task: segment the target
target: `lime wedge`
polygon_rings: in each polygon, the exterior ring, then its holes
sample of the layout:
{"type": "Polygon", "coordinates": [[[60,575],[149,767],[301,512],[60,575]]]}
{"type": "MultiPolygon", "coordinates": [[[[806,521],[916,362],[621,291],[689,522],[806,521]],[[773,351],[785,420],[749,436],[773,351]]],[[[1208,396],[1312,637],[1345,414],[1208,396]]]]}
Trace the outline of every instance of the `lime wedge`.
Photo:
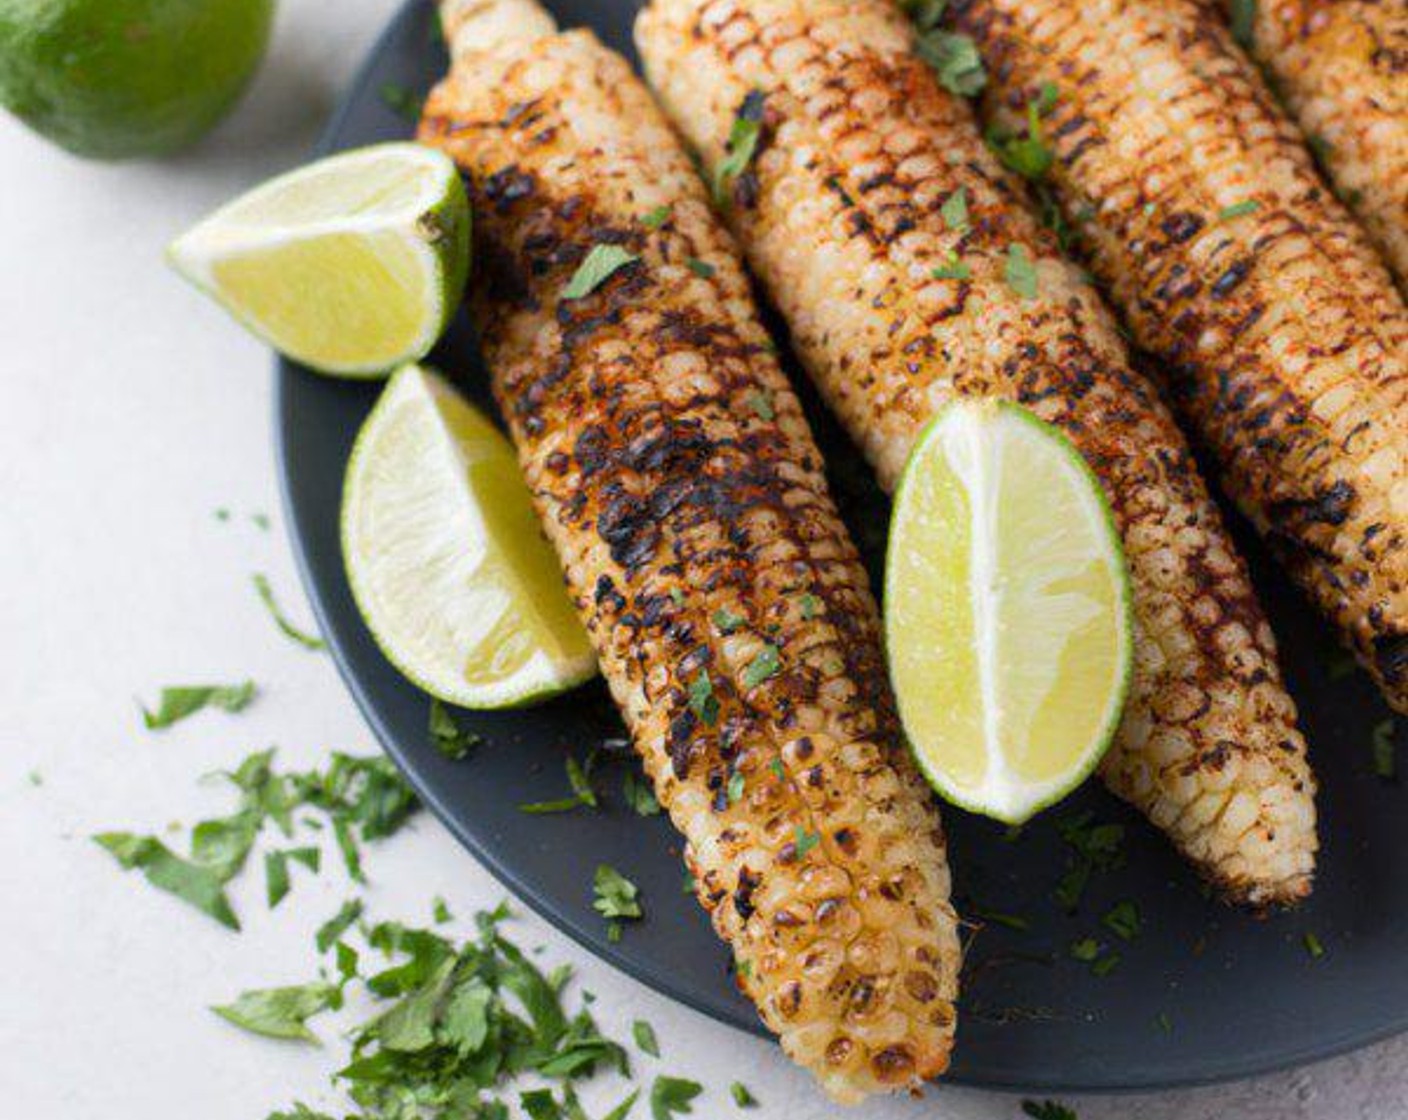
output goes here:
{"type": "Polygon", "coordinates": [[[1101,488],[1078,453],[1057,431],[1016,406],[968,400],[950,405],[922,433],[908,459],[895,499],[885,574],[886,649],[904,728],[921,768],[939,794],[963,808],[1017,824],[1069,792],[1087,776],[1107,747],[1120,717],[1129,679],[1132,647],[1128,579],[1120,542],[1101,488]]]}
{"type": "Polygon", "coordinates": [[[597,671],[593,650],[566,592],[557,557],[543,537],[513,451],[505,437],[438,375],[412,364],[394,374],[355,441],[345,480],[341,518],[344,559],[354,597],[366,623],[389,660],[418,687],[449,703],[481,709],[517,706],[562,692],[590,678],[597,671]]]}
{"type": "Polygon", "coordinates": [[[444,330],[462,294],[468,268],[469,209],[465,191],[453,162],[441,152],[407,142],[366,148],[327,158],[272,180],[227,205],[177,239],[167,251],[174,266],[256,334],[293,359],[322,372],[350,376],[374,376],[426,354],[444,330]]]}

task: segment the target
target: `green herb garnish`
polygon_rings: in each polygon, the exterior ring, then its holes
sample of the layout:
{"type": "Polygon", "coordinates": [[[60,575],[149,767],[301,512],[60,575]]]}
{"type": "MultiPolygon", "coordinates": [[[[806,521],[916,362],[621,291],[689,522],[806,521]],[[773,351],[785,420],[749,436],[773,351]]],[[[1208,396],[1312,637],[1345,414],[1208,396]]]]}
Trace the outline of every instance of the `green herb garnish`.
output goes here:
{"type": "Polygon", "coordinates": [[[635,1020],[632,1024],[632,1032],[635,1045],[643,1052],[653,1057],[660,1057],[660,1052],[656,1035],[652,1027],[648,1022],[641,1020],[635,1020]]]}
{"type": "Polygon", "coordinates": [[[969,907],[970,911],[977,919],[1017,931],[1027,931],[1030,927],[1030,922],[1026,918],[1019,915],[1001,912],[979,907],[969,907]]]}
{"type": "Polygon", "coordinates": [[[244,992],[232,1004],[213,1006],[211,1010],[236,1026],[264,1037],[317,1042],[316,1036],[305,1026],[307,1019],[320,1012],[338,1007],[341,1003],[340,991],[336,986],[325,982],[316,982],[305,985],[256,990],[244,992]]]}
{"type": "Polygon", "coordinates": [[[716,271],[716,266],[708,262],[698,258],[688,257],[685,262],[690,271],[702,278],[708,279],[713,277],[716,271]]]}
{"type": "Polygon", "coordinates": [[[1325,955],[1326,950],[1317,935],[1313,932],[1306,932],[1303,936],[1303,943],[1307,952],[1312,959],[1319,959],[1325,955]]]}
{"type": "Polygon", "coordinates": [[[641,219],[643,225],[648,229],[654,231],[662,227],[672,217],[672,207],[668,204],[662,204],[652,210],[641,219]]]}
{"type": "Polygon", "coordinates": [[[752,390],[746,398],[749,405],[759,418],[770,423],[775,417],[775,410],[770,395],[760,390],[752,390]]]}
{"type": "Polygon", "coordinates": [[[794,838],[794,846],[797,859],[802,859],[820,843],[820,834],[813,832],[809,832],[799,825],[795,827],[794,838]]]}
{"type": "Polygon", "coordinates": [[[344,903],[335,915],[320,926],[315,935],[315,944],[319,953],[326,953],[363,914],[364,906],[360,900],[353,899],[344,903]]]}
{"type": "Polygon", "coordinates": [[[661,813],[661,807],[648,781],[641,777],[633,770],[628,770],[623,779],[623,795],[628,806],[639,816],[651,816],[661,813]]]}
{"type": "Polygon", "coordinates": [[[1124,857],[1121,847],[1124,833],[1123,826],[1116,824],[1095,824],[1091,812],[1057,822],[1058,833],[1071,850],[1068,868],[1059,881],[1054,893],[1057,902],[1068,912],[1074,912],[1093,872],[1114,870],[1123,865],[1124,857]]]}
{"type": "Polygon", "coordinates": [[[598,288],[617,271],[639,260],[638,256],[617,245],[597,244],[591,248],[560,295],[563,300],[574,300],[584,298],[598,288]]]}
{"type": "Polygon", "coordinates": [[[1118,953],[1110,952],[1100,958],[1091,965],[1091,973],[1098,976],[1105,976],[1114,970],[1122,960],[1118,953]]]}
{"type": "Polygon", "coordinates": [[[745,776],[742,771],[734,770],[729,779],[726,788],[727,797],[730,804],[737,804],[742,798],[745,791],[746,781],[745,776]]]}
{"type": "Polygon", "coordinates": [[[714,623],[721,633],[727,635],[738,629],[747,620],[742,616],[734,613],[726,608],[722,608],[714,613],[713,618],[714,623]]]}
{"type": "Polygon", "coordinates": [[[971,278],[971,267],[960,260],[956,252],[950,250],[945,264],[932,269],[930,274],[933,279],[967,280],[971,278]]]}
{"type": "Polygon", "coordinates": [[[384,83],[379,90],[380,99],[386,107],[405,120],[412,122],[418,121],[423,109],[425,98],[400,83],[384,83]]]}
{"type": "Polygon", "coordinates": [[[444,704],[436,698],[431,698],[429,713],[429,732],[432,743],[440,754],[451,761],[460,761],[467,757],[473,748],[483,742],[480,735],[462,729],[444,704]]]}
{"type": "Polygon", "coordinates": [[[1078,1120],[1075,1112],[1071,1109],[1054,1101],[1048,1100],[1039,1103],[1034,1101],[1024,1100],[1021,1104],[1022,1112],[1033,1120],[1078,1120]]]}
{"type": "Polygon", "coordinates": [[[713,726],[717,722],[719,710],[718,700],[714,694],[711,680],[707,669],[701,669],[688,687],[688,708],[705,726],[713,726]]]}
{"type": "Polygon", "coordinates": [[[764,644],[761,650],[745,668],[742,674],[742,682],[745,688],[752,688],[775,675],[779,671],[780,665],[779,650],[771,644],[764,644]]]}
{"type": "Polygon", "coordinates": [[[1117,903],[1101,919],[1103,925],[1118,937],[1125,941],[1132,941],[1141,931],[1142,922],[1138,909],[1132,901],[1126,900],[1117,903]]]}
{"type": "Polygon", "coordinates": [[[651,1109],[652,1120],[670,1120],[673,1115],[692,1112],[692,1102],[702,1091],[702,1087],[699,1083],[684,1079],[661,1075],[656,1077],[651,1087],[649,1100],[651,1109]]]}
{"type": "Polygon", "coordinates": [[[920,58],[932,68],[940,85],[958,96],[973,97],[986,86],[986,72],[980,55],[973,40],[966,35],[934,28],[920,35],[916,43],[916,50],[920,58]]]}
{"type": "Polygon", "coordinates": [[[1257,0],[1232,0],[1230,16],[1231,31],[1236,42],[1245,49],[1250,50],[1254,45],[1254,28],[1257,11],[1257,0]]]}
{"type": "Polygon", "coordinates": [[[1224,222],[1256,212],[1260,207],[1259,201],[1252,199],[1247,199],[1233,204],[1221,209],[1218,214],[1218,221],[1224,222]]]}
{"type": "Polygon", "coordinates": [[[282,633],[292,640],[310,650],[321,650],[326,648],[326,644],[321,638],[308,633],[293,624],[282,611],[274,597],[270,583],[264,574],[256,572],[251,579],[261,601],[282,633]]]}
{"type": "Polygon", "coordinates": [[[744,98],[734,119],[726,145],[724,156],[715,169],[712,186],[715,201],[721,205],[728,203],[732,183],[743,175],[755,157],[761,137],[765,95],[759,90],[752,90],[744,98]]]}
{"type": "Polygon", "coordinates": [[[246,681],[235,685],[174,686],[162,688],[155,712],[142,706],[143,719],[147,729],[164,729],[207,707],[215,708],[232,713],[243,711],[252,701],[257,693],[254,681],[246,681]]]}
{"type": "Polygon", "coordinates": [[[1085,963],[1091,963],[1100,955],[1101,947],[1095,939],[1086,937],[1072,943],[1069,950],[1071,957],[1076,960],[1085,963]]]}
{"type": "Polygon", "coordinates": [[[800,597],[799,602],[801,617],[808,621],[813,620],[821,614],[823,605],[821,600],[814,594],[807,592],[800,597]]]}
{"type": "Polygon", "coordinates": [[[940,209],[940,215],[947,229],[961,235],[967,232],[970,227],[970,220],[966,186],[961,186],[946,198],[940,209]]]}
{"type": "Polygon", "coordinates": [[[1372,730],[1372,756],[1374,772],[1379,777],[1385,780],[1392,780],[1396,774],[1396,754],[1394,740],[1395,721],[1390,717],[1378,722],[1372,730]]]}
{"type": "Polygon", "coordinates": [[[609,864],[599,864],[596,870],[593,882],[594,892],[593,909],[608,919],[639,919],[644,915],[638,899],[639,889],[609,864]]]}
{"type": "Polygon", "coordinates": [[[1010,246],[1005,264],[1004,276],[1007,283],[1016,293],[1026,299],[1036,299],[1038,292],[1038,275],[1035,265],[1025,247],[1013,242],[1010,246]]]}
{"type": "Polygon", "coordinates": [[[758,1102],[748,1088],[740,1082],[735,1081],[731,1083],[729,1090],[732,1098],[737,1107],[742,1108],[758,1107],[758,1102]]]}
{"type": "Polygon", "coordinates": [[[124,870],[140,869],[151,884],[177,897],[212,917],[230,929],[239,930],[240,924],[224,892],[224,879],[211,868],[177,856],[155,837],[121,832],[108,832],[96,835],[93,839],[113,855],[124,870]]]}
{"type": "Polygon", "coordinates": [[[538,815],[572,811],[582,807],[595,809],[599,807],[599,799],[590,779],[596,763],[597,755],[594,751],[589,753],[585,764],[581,763],[573,756],[569,755],[565,761],[565,768],[572,796],[553,800],[520,804],[518,808],[521,812],[538,815]]]}
{"type": "Polygon", "coordinates": [[[316,874],[321,868],[321,851],[316,847],[301,847],[292,849],[272,850],[265,854],[266,903],[270,909],[275,908],[290,891],[289,862],[297,862],[316,874]]]}

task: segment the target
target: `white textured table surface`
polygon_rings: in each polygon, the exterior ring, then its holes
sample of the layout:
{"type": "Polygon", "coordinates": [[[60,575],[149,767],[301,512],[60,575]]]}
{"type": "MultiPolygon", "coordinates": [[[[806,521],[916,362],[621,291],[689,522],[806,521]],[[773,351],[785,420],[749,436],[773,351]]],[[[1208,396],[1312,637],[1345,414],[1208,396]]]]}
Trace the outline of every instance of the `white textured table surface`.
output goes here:
{"type": "MultiPolygon", "coordinates": [[[[0,417],[0,712],[0,944],[10,968],[0,1009],[0,1114],[27,1120],[258,1120],[296,1098],[332,1106],[327,1080],[338,1050],[262,1041],[234,1030],[204,1009],[244,989],[312,979],[311,932],[348,893],[338,867],[297,879],[292,896],[274,913],[263,905],[261,876],[251,868],[233,891],[246,928],[236,936],[118,869],[87,837],[102,828],[153,830],[227,811],[228,793],[195,779],[274,743],[287,761],[310,765],[333,747],[364,752],[374,747],[326,655],[305,652],[278,636],[252,595],[250,572],[266,570],[293,615],[306,618],[277,507],[269,427],[268,354],[168,272],[159,252],[171,235],[234,193],[299,161],[391,6],[391,0],[284,0],[275,46],[250,99],[198,150],[164,165],[98,166],[77,162],[0,119],[0,298],[8,395],[0,417]],[[243,716],[203,715],[160,737],[143,731],[132,699],[167,683],[256,678],[263,694],[243,716]],[[247,515],[270,512],[274,531],[262,532],[247,515]]],[[[771,1047],[680,1008],[602,965],[533,918],[520,919],[515,936],[575,965],[608,1033],[625,1038],[633,1017],[654,1022],[665,1059],[637,1066],[697,1078],[708,1087],[694,1114],[709,1118],[737,1115],[723,1090],[741,1076],[764,1103],[756,1117],[807,1120],[837,1113],[771,1047]]],[[[1082,1120],[1226,1118],[1388,1120],[1408,1117],[1408,1038],[1311,1068],[1248,1083],[1154,1097],[1071,1100],[1082,1120]]],[[[424,923],[432,897],[442,894],[461,919],[502,899],[504,891],[426,814],[408,831],[366,853],[375,915],[424,923]]],[[[850,1115],[994,1120],[1019,1116],[1018,1098],[942,1087],[920,1100],[877,1104],[850,1115]]]]}

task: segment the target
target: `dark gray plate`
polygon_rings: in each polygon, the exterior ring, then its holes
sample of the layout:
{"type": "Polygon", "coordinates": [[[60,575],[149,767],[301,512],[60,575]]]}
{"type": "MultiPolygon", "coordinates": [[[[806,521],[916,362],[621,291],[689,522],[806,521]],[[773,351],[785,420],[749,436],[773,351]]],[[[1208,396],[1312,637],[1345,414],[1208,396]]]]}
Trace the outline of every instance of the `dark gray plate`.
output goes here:
{"type": "MultiPolygon", "coordinates": [[[[1016,915],[1026,929],[988,921],[969,951],[953,1080],[1036,1092],[1148,1089],[1242,1077],[1331,1055],[1408,1027],[1408,792],[1371,772],[1371,729],[1390,715],[1361,674],[1339,674],[1332,638],[1237,522],[1241,539],[1283,646],[1285,670],[1300,707],[1319,777],[1323,850],[1315,896],[1299,913],[1259,920],[1211,902],[1153,829],[1095,785],[1041,817],[1013,842],[988,821],[948,811],[959,908],[1016,915]],[[1126,868],[1094,878],[1076,915],[1065,914],[1051,898],[1069,856],[1055,823],[1081,810],[1126,827],[1126,868]],[[1070,942],[1088,935],[1112,942],[1099,917],[1124,898],[1140,907],[1145,932],[1130,944],[1118,943],[1120,966],[1101,978],[1067,955],[1070,942]],[[1313,960],[1303,940],[1313,933],[1325,954],[1313,960]]],[[[758,1019],[727,976],[728,957],[694,902],[682,896],[679,842],[665,819],[635,817],[618,794],[629,759],[614,760],[603,772],[605,812],[524,816],[518,804],[565,794],[564,757],[623,734],[602,686],[594,685],[530,711],[460,716],[488,742],[467,762],[447,763],[427,742],[427,700],[385,662],[358,616],[344,578],[337,523],[343,469],[354,436],[378,387],[328,380],[281,362],[276,381],[278,448],[287,511],[306,586],[340,669],[375,733],[436,814],[487,867],[528,904],[601,957],[662,992],[745,1030],[759,1031],[758,1019]],[[614,945],[590,905],[592,872],[599,862],[612,863],[641,886],[648,916],[614,945]]],[[[412,127],[387,106],[386,87],[422,92],[443,72],[445,61],[427,2],[403,7],[376,46],[322,142],[328,151],[408,136],[412,127]]],[[[815,429],[833,467],[833,481],[856,539],[876,557],[889,511],[853,450],[808,394],[815,429]]],[[[613,47],[630,51],[631,0],[575,0],[553,4],[565,25],[590,24],[613,47]]],[[[486,380],[469,329],[458,322],[431,359],[487,405],[486,380]]]]}

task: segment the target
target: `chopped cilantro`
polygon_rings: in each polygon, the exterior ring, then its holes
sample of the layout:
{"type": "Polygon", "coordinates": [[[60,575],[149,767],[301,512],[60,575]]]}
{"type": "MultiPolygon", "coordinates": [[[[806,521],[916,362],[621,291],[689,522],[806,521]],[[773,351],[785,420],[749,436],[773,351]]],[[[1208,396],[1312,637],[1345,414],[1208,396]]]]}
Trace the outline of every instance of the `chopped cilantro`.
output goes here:
{"type": "Polygon", "coordinates": [[[562,300],[576,300],[586,297],[598,288],[617,271],[639,260],[638,256],[617,245],[597,244],[592,247],[580,264],[561,294],[562,300]]]}
{"type": "Polygon", "coordinates": [[[729,1087],[730,1095],[738,1108],[752,1108],[758,1106],[758,1101],[743,1083],[734,1080],[729,1087]]]}
{"type": "Polygon", "coordinates": [[[661,807],[648,781],[641,777],[633,770],[627,770],[623,780],[623,795],[629,807],[639,816],[651,816],[661,813],[661,807]]]}
{"type": "Polygon", "coordinates": [[[797,859],[802,859],[820,843],[820,834],[805,830],[801,825],[795,827],[794,840],[794,845],[797,859]]]}
{"type": "Polygon", "coordinates": [[[785,770],[781,758],[773,760],[770,764],[770,770],[779,781],[785,780],[785,770]]]}
{"type": "Polygon", "coordinates": [[[1124,833],[1121,824],[1094,824],[1093,814],[1087,812],[1074,817],[1065,818],[1057,822],[1058,833],[1071,850],[1067,871],[1062,876],[1055,890],[1056,901],[1068,912],[1074,912],[1093,872],[1113,870],[1123,865],[1124,859],[1121,847],[1124,833]]]}
{"type": "Polygon", "coordinates": [[[364,910],[363,903],[357,899],[351,899],[344,903],[338,912],[320,926],[315,935],[315,944],[319,953],[326,953],[362,915],[364,910]]]}
{"type": "Polygon", "coordinates": [[[801,616],[804,620],[813,620],[821,614],[823,605],[821,600],[815,595],[809,592],[803,594],[799,601],[801,616]]]}
{"type": "Polygon", "coordinates": [[[221,522],[229,522],[231,515],[229,509],[225,507],[219,507],[214,512],[215,519],[221,522]]]}
{"type": "Polygon", "coordinates": [[[1024,1100],[1021,1104],[1022,1112],[1033,1120],[1078,1120],[1075,1112],[1071,1109],[1054,1101],[1048,1100],[1039,1103],[1031,1100],[1024,1100]]]}
{"type": "Polygon", "coordinates": [[[639,919],[644,915],[638,899],[639,889],[609,864],[599,864],[596,870],[593,883],[594,891],[593,908],[603,916],[612,919],[639,919]]]}
{"type": "Polygon", "coordinates": [[[265,854],[265,871],[267,904],[270,909],[275,908],[288,893],[291,886],[288,867],[290,861],[298,862],[316,874],[321,866],[321,850],[315,847],[300,847],[291,849],[271,850],[265,854]]]}
{"type": "Polygon", "coordinates": [[[775,675],[780,669],[779,650],[771,644],[764,644],[760,651],[743,671],[742,682],[745,688],[752,688],[775,675]]]}
{"type": "Polygon", "coordinates": [[[970,907],[971,913],[980,920],[998,925],[1017,931],[1026,931],[1031,927],[1028,919],[1019,915],[1001,912],[979,907],[970,907]]]}
{"type": "Polygon", "coordinates": [[[1172,1025],[1170,1017],[1166,1012],[1160,1011],[1155,1017],[1155,1025],[1165,1034],[1172,1034],[1172,1025]]]}
{"type": "Polygon", "coordinates": [[[1072,943],[1069,950],[1072,958],[1083,963],[1091,963],[1100,955],[1101,947],[1095,939],[1086,937],[1072,943]]]}
{"type": "Polygon", "coordinates": [[[632,1032],[635,1045],[643,1052],[653,1057],[660,1057],[660,1052],[656,1035],[651,1025],[643,1020],[635,1020],[632,1024],[632,1032]]]}
{"type": "Polygon", "coordinates": [[[683,590],[678,587],[672,587],[669,591],[670,598],[676,607],[682,607],[685,602],[685,596],[683,590]]]}
{"type": "Polygon", "coordinates": [[[339,1006],[341,1001],[339,988],[323,981],[305,985],[274,988],[244,992],[231,1004],[215,1006],[210,1009],[233,1024],[253,1033],[271,1038],[310,1041],[317,1042],[316,1037],[306,1026],[307,1019],[320,1012],[339,1006]]]}
{"type": "Polygon", "coordinates": [[[1254,28],[1257,11],[1257,0],[1232,0],[1230,16],[1231,30],[1235,41],[1245,49],[1250,50],[1254,44],[1254,28]]]}
{"type": "Polygon", "coordinates": [[[232,930],[240,930],[240,924],[231,907],[224,891],[224,879],[211,868],[177,856],[155,837],[121,832],[109,832],[96,835],[93,839],[112,854],[124,870],[140,869],[151,884],[170,893],[207,914],[232,930]]]}
{"type": "Polygon", "coordinates": [[[553,800],[520,804],[518,808],[521,812],[538,815],[570,811],[583,807],[595,809],[599,807],[599,799],[591,780],[591,774],[595,766],[597,755],[595,751],[589,753],[585,764],[581,763],[573,756],[569,755],[565,761],[565,768],[572,796],[553,800]]]}
{"type": "Polygon", "coordinates": [[[921,33],[931,30],[938,25],[947,4],[947,0],[902,0],[902,7],[921,33]]]}
{"type": "Polygon", "coordinates": [[[966,186],[960,186],[946,198],[940,209],[940,215],[947,229],[960,235],[967,232],[970,227],[970,220],[966,186]]]}
{"type": "Polygon", "coordinates": [[[661,1075],[656,1077],[651,1087],[649,1099],[651,1108],[652,1120],[670,1120],[673,1115],[692,1112],[692,1102],[702,1091],[702,1086],[697,1082],[669,1076],[661,1075]]]}
{"type": "Polygon", "coordinates": [[[698,258],[692,257],[688,257],[685,262],[690,271],[702,278],[708,279],[714,276],[717,267],[708,262],[698,258]]]}
{"type": "Polygon", "coordinates": [[[31,770],[27,775],[27,779],[30,785],[34,787],[39,787],[43,785],[44,780],[42,774],[37,770],[31,770]]]}
{"type": "Polygon", "coordinates": [[[686,895],[691,895],[697,892],[697,883],[693,874],[687,871],[682,877],[681,892],[686,895]]]}
{"type": "Polygon", "coordinates": [[[716,627],[725,635],[733,632],[743,625],[746,620],[743,616],[734,613],[726,608],[722,608],[714,613],[713,620],[716,627]]]}
{"type": "MultiPolygon", "coordinates": [[[[1002,131],[990,130],[986,137],[988,143],[1006,167],[1029,180],[1043,179],[1054,163],[1054,152],[1045,144],[1041,123],[1048,86],[1043,86],[1039,94],[1027,102],[1026,134],[1009,134],[1002,131]]],[[[1050,86],[1051,99],[1054,104],[1054,86],[1050,86]]]]}
{"type": "Polygon", "coordinates": [[[1098,976],[1104,976],[1110,973],[1119,965],[1121,958],[1118,953],[1111,952],[1101,957],[1091,965],[1091,972],[1098,976]]]}
{"type": "Polygon", "coordinates": [[[1218,221],[1224,222],[1256,212],[1260,207],[1260,201],[1253,199],[1247,199],[1222,208],[1218,214],[1218,221]]]}
{"type": "Polygon", "coordinates": [[[664,226],[672,216],[672,207],[668,204],[662,204],[652,210],[641,219],[644,226],[650,230],[657,230],[664,226]]]}
{"type": "Polygon", "coordinates": [[[933,28],[923,33],[917,40],[916,49],[918,54],[934,71],[940,85],[949,91],[960,96],[973,97],[986,86],[986,72],[975,44],[969,36],[933,28]]]}
{"type": "Polygon", "coordinates": [[[729,778],[726,789],[729,804],[736,804],[741,800],[745,791],[746,779],[742,771],[735,770],[729,778]]]}
{"type": "Polygon", "coordinates": [[[724,157],[715,168],[712,186],[714,198],[721,205],[728,201],[733,182],[744,174],[755,157],[761,137],[765,95],[755,88],[745,96],[734,119],[726,145],[724,157]]]}
{"type": "Polygon", "coordinates": [[[1119,902],[1106,913],[1101,920],[1103,925],[1118,937],[1125,941],[1132,941],[1141,931],[1142,922],[1138,909],[1132,901],[1124,900],[1119,902]]]}
{"type": "Polygon", "coordinates": [[[705,726],[712,726],[717,722],[719,710],[718,700],[714,694],[711,680],[707,669],[701,669],[689,686],[688,695],[688,708],[705,726]]]}
{"type": "Polygon", "coordinates": [[[1325,955],[1326,950],[1317,935],[1313,932],[1306,932],[1303,936],[1303,943],[1307,952],[1312,959],[1319,959],[1325,955]]]}
{"type": "Polygon", "coordinates": [[[448,708],[438,699],[432,697],[429,710],[429,732],[432,743],[440,754],[451,761],[460,761],[467,757],[473,748],[482,743],[482,737],[476,733],[463,730],[451,714],[448,708]]]}
{"type": "Polygon", "coordinates": [[[228,685],[177,686],[163,688],[155,711],[142,707],[143,720],[147,730],[165,729],[208,706],[232,713],[243,711],[256,696],[256,685],[248,680],[240,684],[228,685]]]}
{"type": "Polygon", "coordinates": [[[1016,293],[1026,299],[1035,299],[1038,293],[1038,275],[1035,265],[1025,247],[1016,243],[1010,244],[1006,261],[1004,276],[1007,283],[1016,293]]]}
{"type": "Polygon", "coordinates": [[[1396,754],[1394,740],[1395,724],[1393,718],[1389,717],[1377,723],[1372,730],[1372,756],[1374,772],[1380,779],[1391,780],[1396,776],[1396,754]]]}
{"type": "Polygon", "coordinates": [[[930,276],[935,279],[967,280],[971,278],[971,267],[960,260],[955,252],[950,250],[945,264],[931,269],[930,276]]]}
{"type": "Polygon", "coordinates": [[[384,83],[379,90],[380,99],[388,109],[409,122],[415,122],[420,118],[425,98],[400,83],[384,83]]]}
{"type": "Polygon", "coordinates": [[[326,648],[326,643],[319,637],[310,634],[294,625],[281,610],[274,596],[270,583],[263,573],[255,573],[252,578],[257,594],[280,631],[292,640],[310,650],[321,650],[326,648]]]}
{"type": "Polygon", "coordinates": [[[747,402],[758,417],[765,421],[772,421],[775,417],[775,409],[770,395],[760,390],[752,390],[747,397],[747,402]]]}

